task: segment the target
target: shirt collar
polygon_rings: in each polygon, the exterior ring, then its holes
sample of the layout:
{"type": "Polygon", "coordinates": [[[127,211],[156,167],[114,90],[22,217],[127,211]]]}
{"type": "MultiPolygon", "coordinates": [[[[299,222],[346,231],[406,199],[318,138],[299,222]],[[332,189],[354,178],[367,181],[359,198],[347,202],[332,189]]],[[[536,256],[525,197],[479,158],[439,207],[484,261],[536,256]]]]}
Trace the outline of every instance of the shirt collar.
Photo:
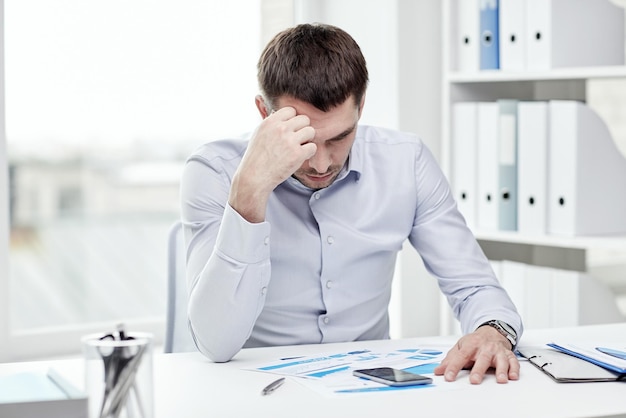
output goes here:
{"type": "MultiPolygon", "coordinates": [[[[361,126],[357,126],[357,130],[355,139],[350,151],[348,159],[347,173],[351,172],[355,172],[355,179],[358,181],[361,175],[363,167],[363,139],[361,135],[361,126]]],[[[344,176],[340,176],[341,178],[346,177],[344,176]]]]}

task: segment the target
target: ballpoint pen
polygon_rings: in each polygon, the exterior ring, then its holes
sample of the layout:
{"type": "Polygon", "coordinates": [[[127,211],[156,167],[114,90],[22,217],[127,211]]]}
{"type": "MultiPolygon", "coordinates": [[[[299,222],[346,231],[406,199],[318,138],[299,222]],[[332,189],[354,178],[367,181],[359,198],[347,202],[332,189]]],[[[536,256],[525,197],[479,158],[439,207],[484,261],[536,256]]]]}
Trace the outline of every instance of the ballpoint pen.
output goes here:
{"type": "Polygon", "coordinates": [[[286,378],[282,377],[274,381],[268,385],[263,389],[261,394],[264,396],[270,394],[278,388],[284,383],[285,379],[286,378]]]}

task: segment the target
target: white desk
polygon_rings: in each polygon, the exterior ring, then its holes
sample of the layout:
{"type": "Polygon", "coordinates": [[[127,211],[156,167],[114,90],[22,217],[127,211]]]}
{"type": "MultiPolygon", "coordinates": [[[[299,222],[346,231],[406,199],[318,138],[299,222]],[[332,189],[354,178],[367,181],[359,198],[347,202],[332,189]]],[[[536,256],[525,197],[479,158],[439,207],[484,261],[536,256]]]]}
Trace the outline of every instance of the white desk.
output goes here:
{"type": "MultiPolygon", "coordinates": [[[[457,338],[434,337],[413,339],[249,349],[242,350],[230,363],[213,364],[198,353],[170,354],[154,354],[156,418],[233,417],[304,418],[366,417],[499,417],[497,418],[626,417],[626,382],[558,384],[527,362],[523,360],[520,380],[506,384],[497,384],[492,373],[487,376],[481,385],[470,385],[467,372],[461,372],[456,382],[448,383],[441,377],[434,377],[434,385],[451,385],[453,390],[426,389],[362,394],[347,394],[334,397],[323,396],[298,383],[296,378],[288,378],[286,383],[270,396],[260,396],[260,390],[277,376],[243,369],[286,356],[308,355],[368,347],[384,349],[406,347],[408,342],[414,346],[445,343],[452,345],[457,338]]],[[[626,323],[610,325],[527,331],[521,345],[541,345],[557,338],[562,340],[584,336],[608,342],[626,340],[626,323]]],[[[52,365],[78,383],[82,377],[82,363],[79,359],[50,362],[16,363],[0,365],[0,374],[26,369],[43,368],[52,365]]]]}

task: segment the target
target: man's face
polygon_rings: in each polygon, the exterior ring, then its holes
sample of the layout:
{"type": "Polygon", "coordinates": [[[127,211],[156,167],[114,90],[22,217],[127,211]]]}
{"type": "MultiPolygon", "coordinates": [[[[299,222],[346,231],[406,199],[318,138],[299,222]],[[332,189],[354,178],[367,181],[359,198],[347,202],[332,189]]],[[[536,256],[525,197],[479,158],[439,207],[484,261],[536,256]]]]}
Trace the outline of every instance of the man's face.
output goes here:
{"type": "Polygon", "coordinates": [[[317,150],[313,157],[301,164],[303,165],[292,175],[304,185],[313,189],[321,189],[330,186],[337,177],[347,160],[352,145],[355,139],[357,125],[361,112],[361,106],[357,106],[352,97],[340,105],[327,112],[322,111],[307,103],[292,98],[284,97],[277,100],[277,108],[288,106],[295,108],[297,113],[309,116],[310,124],[315,130],[315,138],[311,141],[316,144],[317,150]]]}

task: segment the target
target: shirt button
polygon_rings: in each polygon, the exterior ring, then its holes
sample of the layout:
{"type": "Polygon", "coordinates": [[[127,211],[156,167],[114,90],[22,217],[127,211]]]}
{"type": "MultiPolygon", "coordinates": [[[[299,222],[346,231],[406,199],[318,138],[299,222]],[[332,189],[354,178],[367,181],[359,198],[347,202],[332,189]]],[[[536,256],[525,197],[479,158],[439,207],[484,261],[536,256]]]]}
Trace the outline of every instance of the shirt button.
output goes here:
{"type": "Polygon", "coordinates": [[[327,239],[327,243],[329,244],[333,244],[334,242],[334,237],[332,236],[328,236],[327,239]]]}
{"type": "Polygon", "coordinates": [[[261,290],[261,295],[266,295],[267,291],[267,287],[263,287],[261,290]]]}
{"type": "Polygon", "coordinates": [[[315,199],[318,200],[319,200],[321,196],[320,193],[315,193],[314,196],[315,199]]]}
{"type": "Polygon", "coordinates": [[[265,237],[264,241],[264,245],[268,245],[270,240],[269,236],[267,237],[265,237]]]}
{"type": "Polygon", "coordinates": [[[330,320],[329,317],[324,317],[323,322],[325,323],[323,324],[328,324],[330,320]]]}
{"type": "Polygon", "coordinates": [[[329,281],[326,282],[326,288],[331,289],[333,284],[333,282],[329,280],[329,281]]]}

